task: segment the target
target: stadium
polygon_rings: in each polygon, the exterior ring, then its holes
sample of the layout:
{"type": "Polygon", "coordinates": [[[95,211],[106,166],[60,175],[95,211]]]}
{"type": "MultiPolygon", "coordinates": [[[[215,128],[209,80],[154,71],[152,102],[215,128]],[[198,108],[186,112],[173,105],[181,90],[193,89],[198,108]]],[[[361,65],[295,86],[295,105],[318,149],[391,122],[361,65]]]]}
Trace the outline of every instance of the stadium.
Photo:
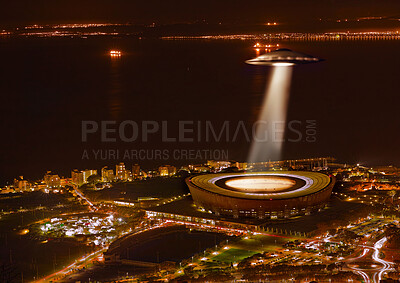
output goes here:
{"type": "Polygon", "coordinates": [[[274,171],[270,172],[227,173],[200,175],[186,179],[186,181],[196,206],[203,210],[209,211],[218,215],[227,215],[235,218],[244,217],[250,217],[262,219],[267,218],[286,218],[298,215],[306,215],[323,208],[330,197],[334,183],[334,178],[324,174],[315,172],[297,171],[274,171]]]}

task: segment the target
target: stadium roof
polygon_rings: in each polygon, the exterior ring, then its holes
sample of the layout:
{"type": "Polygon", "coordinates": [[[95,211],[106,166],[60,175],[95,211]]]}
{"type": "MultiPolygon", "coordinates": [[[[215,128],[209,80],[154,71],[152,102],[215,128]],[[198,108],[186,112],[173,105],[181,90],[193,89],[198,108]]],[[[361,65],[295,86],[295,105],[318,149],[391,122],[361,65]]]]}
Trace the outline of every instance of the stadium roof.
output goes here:
{"type": "Polygon", "coordinates": [[[269,172],[227,173],[200,175],[187,180],[193,185],[199,188],[213,193],[231,197],[247,199],[283,199],[298,198],[319,192],[328,186],[332,180],[329,176],[321,173],[304,171],[273,171],[269,172]],[[303,184],[300,186],[294,186],[293,190],[278,191],[268,190],[264,192],[249,192],[245,190],[231,190],[228,188],[217,185],[216,182],[225,179],[229,180],[231,178],[250,177],[252,176],[257,177],[266,176],[266,178],[276,176],[289,178],[293,180],[297,180],[303,184]]]}

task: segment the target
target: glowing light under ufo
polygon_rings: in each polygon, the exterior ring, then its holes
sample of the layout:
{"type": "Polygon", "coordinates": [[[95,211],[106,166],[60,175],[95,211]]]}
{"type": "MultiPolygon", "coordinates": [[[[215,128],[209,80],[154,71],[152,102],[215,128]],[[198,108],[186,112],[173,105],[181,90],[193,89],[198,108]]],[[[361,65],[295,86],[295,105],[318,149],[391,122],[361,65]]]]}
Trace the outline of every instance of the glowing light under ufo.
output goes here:
{"type": "Polygon", "coordinates": [[[256,130],[254,134],[248,158],[248,163],[258,162],[262,162],[270,160],[280,160],[284,137],[288,103],[292,72],[292,65],[315,63],[323,60],[312,56],[286,49],[278,49],[278,50],[258,56],[258,57],[246,61],[246,64],[268,66],[273,66],[270,82],[265,91],[265,96],[261,112],[257,124],[256,130]]]}

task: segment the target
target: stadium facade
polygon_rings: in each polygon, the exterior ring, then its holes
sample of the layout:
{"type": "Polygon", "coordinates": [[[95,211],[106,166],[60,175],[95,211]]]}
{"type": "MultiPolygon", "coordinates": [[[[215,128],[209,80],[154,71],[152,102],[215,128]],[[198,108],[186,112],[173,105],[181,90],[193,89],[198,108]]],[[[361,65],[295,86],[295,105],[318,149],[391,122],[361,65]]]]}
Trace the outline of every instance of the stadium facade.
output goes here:
{"type": "Polygon", "coordinates": [[[324,207],[329,199],[335,182],[333,177],[321,173],[304,171],[274,171],[268,172],[226,173],[201,175],[189,178],[186,181],[194,201],[199,208],[220,215],[227,215],[235,218],[244,217],[250,217],[262,219],[286,218],[298,215],[307,215],[324,207]]]}

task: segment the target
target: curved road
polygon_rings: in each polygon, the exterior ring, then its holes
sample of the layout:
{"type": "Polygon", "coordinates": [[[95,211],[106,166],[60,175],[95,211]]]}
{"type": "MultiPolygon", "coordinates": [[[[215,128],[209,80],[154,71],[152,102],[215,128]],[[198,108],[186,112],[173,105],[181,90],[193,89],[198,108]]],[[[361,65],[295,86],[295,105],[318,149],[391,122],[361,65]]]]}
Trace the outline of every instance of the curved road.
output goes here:
{"type": "Polygon", "coordinates": [[[375,283],[379,283],[383,276],[386,272],[391,270],[393,263],[380,258],[379,255],[381,249],[387,240],[388,238],[384,237],[376,242],[375,242],[374,246],[361,245],[364,249],[362,254],[357,257],[348,259],[350,262],[364,258],[366,258],[370,256],[372,260],[380,265],[380,267],[373,269],[365,269],[354,267],[349,267],[349,269],[361,275],[366,283],[374,282],[375,283]],[[373,276],[369,276],[369,274],[372,275],[373,276]],[[369,251],[373,251],[372,253],[369,251]]]}

